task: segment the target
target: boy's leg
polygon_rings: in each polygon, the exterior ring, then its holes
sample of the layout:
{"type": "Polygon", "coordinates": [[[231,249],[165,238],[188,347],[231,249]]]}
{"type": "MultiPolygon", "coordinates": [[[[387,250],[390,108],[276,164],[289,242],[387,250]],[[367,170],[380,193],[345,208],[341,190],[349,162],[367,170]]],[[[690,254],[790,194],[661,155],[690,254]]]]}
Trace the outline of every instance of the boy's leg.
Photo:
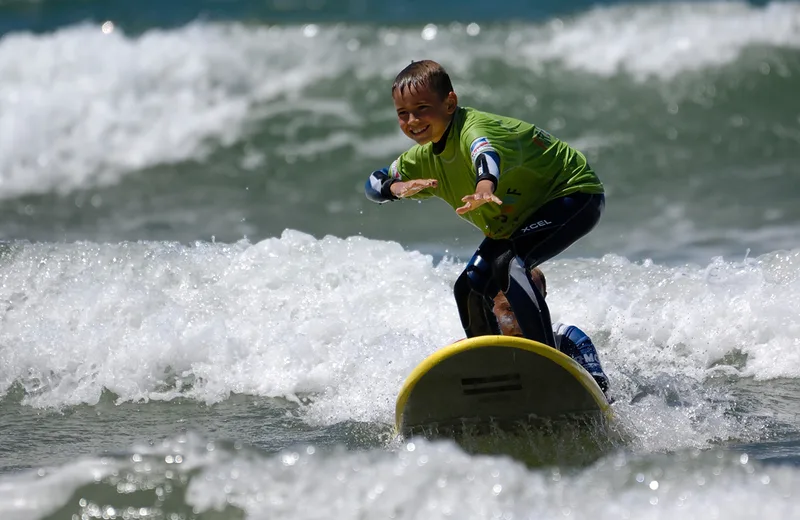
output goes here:
{"type": "Polygon", "coordinates": [[[531,269],[561,253],[579,239],[589,233],[598,222],[604,210],[605,198],[603,194],[593,194],[575,193],[549,202],[532,215],[510,238],[516,253],[523,261],[526,268],[531,269]]]}
{"type": "Polygon", "coordinates": [[[462,324],[468,338],[484,335],[495,335],[500,334],[500,329],[493,311],[493,298],[499,291],[494,272],[494,265],[497,255],[505,251],[510,252],[510,242],[485,238],[455,283],[454,288],[454,295],[462,324]]]}
{"type": "Polygon", "coordinates": [[[510,250],[507,255],[498,258],[496,270],[499,280],[507,280],[507,285],[501,288],[506,296],[519,325],[520,330],[525,338],[551,346],[555,345],[549,310],[543,297],[536,288],[530,277],[530,271],[524,268],[519,259],[510,250]]]}
{"type": "Polygon", "coordinates": [[[534,267],[564,251],[573,243],[586,234],[596,225],[604,209],[604,195],[576,194],[553,200],[532,215],[511,237],[514,251],[521,261],[524,268],[516,262],[510,262],[507,278],[498,278],[507,281],[506,287],[500,287],[504,292],[526,338],[554,346],[551,321],[548,306],[530,278],[530,270],[534,267]]]}

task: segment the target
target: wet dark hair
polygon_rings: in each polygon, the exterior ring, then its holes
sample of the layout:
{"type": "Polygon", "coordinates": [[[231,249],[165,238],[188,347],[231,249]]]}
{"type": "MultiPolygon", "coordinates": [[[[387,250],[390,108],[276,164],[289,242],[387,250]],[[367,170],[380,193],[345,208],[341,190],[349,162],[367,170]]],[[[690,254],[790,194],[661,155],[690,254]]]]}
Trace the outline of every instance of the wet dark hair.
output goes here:
{"type": "Polygon", "coordinates": [[[449,93],[454,91],[449,75],[441,65],[434,61],[430,60],[422,60],[420,61],[413,61],[407,66],[396,76],[392,88],[392,95],[397,90],[402,94],[407,90],[413,88],[416,90],[422,88],[428,88],[443,100],[447,97],[449,93]]]}

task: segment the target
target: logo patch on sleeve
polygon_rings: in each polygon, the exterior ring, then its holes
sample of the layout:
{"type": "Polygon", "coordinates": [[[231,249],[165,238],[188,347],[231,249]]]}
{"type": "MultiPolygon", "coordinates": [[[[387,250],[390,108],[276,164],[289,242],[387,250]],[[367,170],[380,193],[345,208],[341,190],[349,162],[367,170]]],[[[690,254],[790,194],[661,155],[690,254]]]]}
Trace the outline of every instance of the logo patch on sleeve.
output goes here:
{"type": "Polygon", "coordinates": [[[535,134],[533,138],[533,142],[538,146],[543,149],[548,149],[553,143],[553,137],[549,133],[545,131],[538,127],[535,134]]]}
{"type": "Polygon", "coordinates": [[[474,164],[478,156],[482,153],[493,152],[497,153],[486,137],[479,137],[472,142],[470,146],[471,159],[474,164]]]}
{"type": "Polygon", "coordinates": [[[399,170],[398,164],[398,160],[396,158],[396,160],[392,162],[389,169],[389,176],[395,179],[400,179],[401,177],[399,170]]]}

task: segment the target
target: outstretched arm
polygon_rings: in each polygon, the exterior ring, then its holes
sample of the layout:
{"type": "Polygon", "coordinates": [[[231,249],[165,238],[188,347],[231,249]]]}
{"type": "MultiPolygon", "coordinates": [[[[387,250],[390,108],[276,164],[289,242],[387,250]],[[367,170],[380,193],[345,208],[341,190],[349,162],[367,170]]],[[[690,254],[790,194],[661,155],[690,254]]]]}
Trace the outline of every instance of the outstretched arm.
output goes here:
{"type": "Polygon", "coordinates": [[[470,146],[471,157],[476,171],[476,192],[462,198],[463,205],[455,210],[459,215],[473,210],[488,202],[492,202],[496,204],[502,204],[501,199],[494,195],[500,176],[500,157],[485,137],[482,137],[474,140],[470,146]]]}
{"type": "Polygon", "coordinates": [[[365,193],[367,197],[374,202],[378,203],[382,203],[412,196],[425,189],[437,187],[438,183],[437,179],[415,179],[407,181],[402,181],[389,175],[388,167],[383,169],[374,171],[369,177],[365,185],[365,193]]]}

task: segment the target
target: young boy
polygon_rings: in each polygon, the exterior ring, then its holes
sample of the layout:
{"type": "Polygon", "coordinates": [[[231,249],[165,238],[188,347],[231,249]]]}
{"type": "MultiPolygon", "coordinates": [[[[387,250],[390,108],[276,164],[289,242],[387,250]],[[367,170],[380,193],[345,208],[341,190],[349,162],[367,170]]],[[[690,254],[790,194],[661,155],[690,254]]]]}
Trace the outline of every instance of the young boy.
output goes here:
{"type": "MultiPolygon", "coordinates": [[[[596,348],[588,335],[576,326],[559,323],[553,326],[553,330],[555,342],[553,346],[582,365],[598,384],[605,394],[609,388],[609,381],[602,368],[596,348]]],[[[495,296],[493,311],[497,319],[502,334],[510,336],[523,336],[506,296],[501,292],[495,296]]],[[[542,271],[537,267],[530,271],[532,282],[544,299],[547,295],[546,280],[542,271]]]]}
{"type": "Polygon", "coordinates": [[[530,269],[562,252],[596,225],[604,209],[604,188],[582,154],[535,126],[516,119],[491,114],[460,106],[447,72],[436,62],[425,60],[412,63],[398,74],[392,87],[392,94],[401,130],[417,144],[384,169],[373,172],[365,184],[366,197],[375,202],[382,203],[403,198],[423,198],[438,196],[454,208],[457,214],[480,229],[486,237],[454,284],[454,295],[466,337],[501,333],[492,309],[494,295],[501,291],[505,294],[518,320],[524,337],[553,346],[555,342],[546,304],[530,279],[530,269]]]}

